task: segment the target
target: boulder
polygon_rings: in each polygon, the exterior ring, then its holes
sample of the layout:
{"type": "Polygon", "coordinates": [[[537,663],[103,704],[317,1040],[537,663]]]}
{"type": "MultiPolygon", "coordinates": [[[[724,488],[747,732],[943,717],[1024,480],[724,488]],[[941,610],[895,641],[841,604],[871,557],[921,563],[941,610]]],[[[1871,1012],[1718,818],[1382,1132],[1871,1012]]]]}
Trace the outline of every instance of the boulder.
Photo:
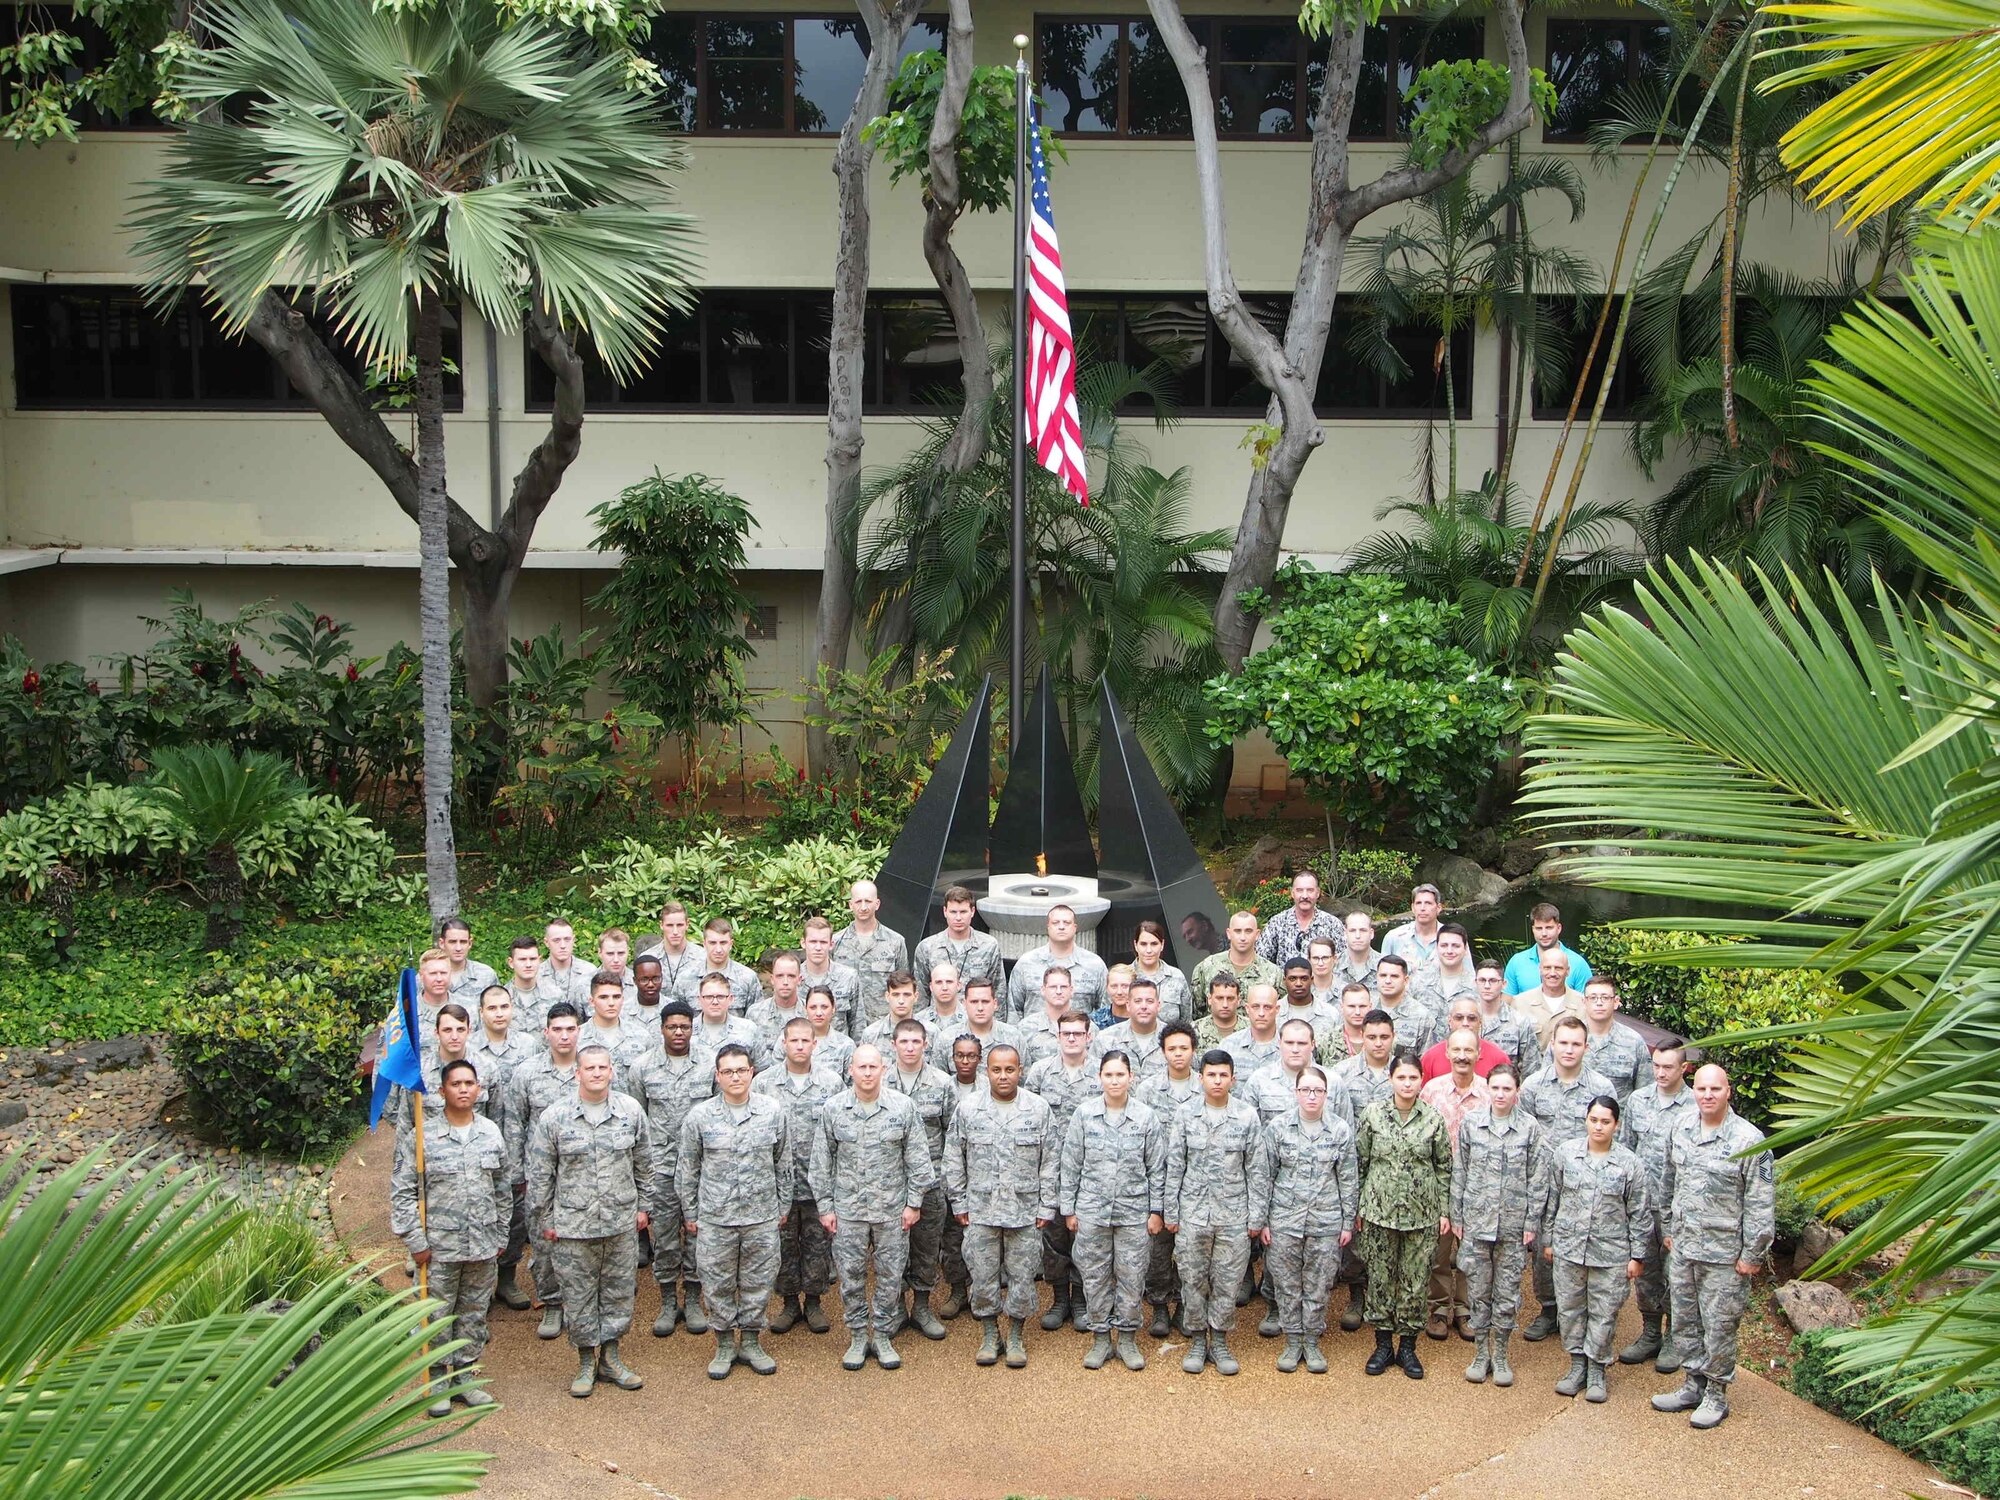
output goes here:
{"type": "Polygon", "coordinates": [[[1511,880],[1518,879],[1533,872],[1544,858],[1541,842],[1533,837],[1517,837],[1503,842],[1498,855],[1497,866],[1501,874],[1511,880]]]}
{"type": "Polygon", "coordinates": [[[1853,1326],[1860,1321],[1860,1313],[1854,1302],[1841,1289],[1827,1282],[1793,1280],[1779,1287],[1773,1294],[1775,1302],[1796,1331],[1803,1334],[1819,1329],[1853,1326]]]}
{"type": "Polygon", "coordinates": [[[0,1129],[6,1129],[20,1123],[27,1118],[28,1110],[26,1104],[16,1100],[0,1101],[0,1129]]]}
{"type": "Polygon", "coordinates": [[[1805,1277],[1812,1266],[1845,1237],[1845,1232],[1818,1219],[1810,1220],[1801,1233],[1792,1258],[1794,1276],[1805,1277]]]}
{"type": "Polygon", "coordinates": [[[1459,854],[1484,866],[1493,866],[1498,860],[1502,845],[1498,832],[1489,827],[1473,827],[1461,839],[1457,850],[1459,854]]]}
{"type": "Polygon", "coordinates": [[[1490,903],[1504,896],[1508,883],[1504,878],[1487,870],[1475,861],[1457,853],[1443,852],[1431,856],[1420,865],[1416,873],[1417,882],[1434,884],[1438,887],[1446,907],[1456,909],[1490,903]]]}
{"type": "Polygon", "coordinates": [[[1264,882],[1284,875],[1285,863],[1282,845],[1276,837],[1267,835],[1259,838],[1235,868],[1231,878],[1232,890],[1247,893],[1264,882]]]}
{"type": "Polygon", "coordinates": [[[93,1074],[120,1071],[144,1065],[154,1057],[153,1045],[145,1036],[127,1035],[106,1040],[81,1044],[73,1050],[83,1070],[93,1074]]]}

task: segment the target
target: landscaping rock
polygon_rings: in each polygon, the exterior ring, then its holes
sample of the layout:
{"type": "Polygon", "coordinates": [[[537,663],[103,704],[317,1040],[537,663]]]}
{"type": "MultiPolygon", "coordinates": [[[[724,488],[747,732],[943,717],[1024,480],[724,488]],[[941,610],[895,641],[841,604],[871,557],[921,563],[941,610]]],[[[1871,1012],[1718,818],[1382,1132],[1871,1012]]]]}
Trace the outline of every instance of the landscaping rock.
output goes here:
{"type": "Polygon", "coordinates": [[[1277,878],[1284,873],[1284,860],[1282,844],[1276,837],[1268,835],[1260,838],[1238,864],[1231,877],[1232,890],[1248,892],[1265,881],[1277,878]]]}
{"type": "Polygon", "coordinates": [[[20,1123],[28,1117],[28,1106],[18,1101],[0,1101],[0,1129],[5,1129],[20,1123]]]}
{"type": "Polygon", "coordinates": [[[1498,861],[1503,844],[1497,831],[1489,827],[1474,827],[1466,832],[1459,844],[1457,853],[1483,866],[1492,866],[1498,861]]]}
{"type": "Polygon", "coordinates": [[[1475,861],[1456,853],[1440,853],[1431,856],[1416,870],[1417,881],[1431,883],[1439,888],[1446,906],[1454,910],[1496,902],[1504,897],[1509,887],[1505,878],[1484,868],[1475,861]]]}
{"type": "Polygon", "coordinates": [[[1805,1277],[1812,1266],[1844,1238],[1846,1232],[1815,1218],[1809,1222],[1801,1233],[1792,1258],[1794,1276],[1805,1277]]]}
{"type": "Polygon", "coordinates": [[[126,1036],[102,1041],[83,1044],[74,1049],[74,1055],[80,1059],[84,1070],[93,1074],[120,1071],[143,1065],[157,1055],[154,1044],[144,1036],[126,1036]]]}
{"type": "Polygon", "coordinates": [[[1538,839],[1527,837],[1518,837],[1506,841],[1501,847],[1497,862],[1499,872],[1510,880],[1516,880],[1533,872],[1543,860],[1543,847],[1538,839]]]}
{"type": "Polygon", "coordinates": [[[1779,1287],[1773,1294],[1774,1301],[1797,1332],[1802,1334],[1821,1329],[1853,1326],[1861,1320],[1859,1310],[1845,1292],[1827,1282],[1793,1280],[1779,1287]]]}

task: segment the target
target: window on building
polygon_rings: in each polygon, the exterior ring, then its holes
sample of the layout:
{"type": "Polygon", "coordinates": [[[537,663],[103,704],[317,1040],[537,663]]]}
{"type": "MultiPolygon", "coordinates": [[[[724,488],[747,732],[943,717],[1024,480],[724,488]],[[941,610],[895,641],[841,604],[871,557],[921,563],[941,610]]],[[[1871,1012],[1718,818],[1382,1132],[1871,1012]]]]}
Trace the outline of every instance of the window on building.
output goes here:
{"type": "MultiPolygon", "coordinates": [[[[1149,20],[1073,20],[1044,19],[1038,26],[1038,72],[1044,121],[1059,135],[1186,138],[1191,127],[1185,92],[1163,41],[1149,20]]],[[[1310,113],[1319,98],[1326,72],[1326,45],[1309,42],[1292,19],[1266,20],[1243,17],[1194,17],[1187,24],[1207,53],[1219,136],[1238,139],[1304,139],[1310,137],[1310,113]]],[[[1391,19],[1367,29],[1352,134],[1354,140],[1386,140],[1406,135],[1414,109],[1401,97],[1419,69],[1429,62],[1483,56],[1482,21],[1391,19]]]]}
{"type": "MultiPolygon", "coordinates": [[[[683,132],[719,134],[837,134],[843,126],[858,90],[870,47],[865,26],[854,16],[798,16],[776,13],[740,12],[708,15],[680,11],[656,16],[641,52],[660,68],[670,119],[683,132]]],[[[921,17],[912,29],[903,54],[943,47],[943,22],[921,17]]]]}
{"type": "Polygon", "coordinates": [[[1668,24],[1641,20],[1552,20],[1547,21],[1548,77],[1557,94],[1557,108],[1543,130],[1545,141],[1584,141],[1592,124],[1612,116],[1614,98],[1620,91],[1644,78],[1665,73],[1670,59],[1672,32],[1668,24]]]}
{"type": "MultiPolygon", "coordinates": [[[[827,407],[832,300],[829,292],[703,291],[694,310],[671,320],[660,351],[646,372],[620,385],[587,347],[583,351],[587,402],[597,410],[823,412],[827,407]]],[[[956,339],[947,311],[936,297],[886,293],[871,297],[866,319],[864,410],[874,413],[932,410],[955,395],[962,379],[956,339]]],[[[554,376],[530,350],[528,388],[530,408],[547,409],[554,399],[554,376]]]]}
{"type": "MultiPolygon", "coordinates": [[[[1566,415],[1585,356],[1589,351],[1602,303],[1601,298],[1542,297],[1538,299],[1542,329],[1552,355],[1536,362],[1534,373],[1534,418],[1561,421],[1566,415]]],[[[1640,360],[1628,340],[1612,380],[1604,415],[1609,420],[1633,420],[1638,406],[1651,392],[1640,360]]],[[[1580,414],[1586,413],[1594,400],[1605,357],[1625,299],[1615,298],[1596,358],[1591,361],[1580,414]]]]}
{"type": "MultiPolygon", "coordinates": [[[[1269,394],[1235,352],[1210,316],[1202,295],[1121,295],[1082,293],[1070,299],[1081,358],[1122,362],[1135,368],[1162,366],[1168,391],[1183,415],[1239,415],[1263,410],[1269,394]]],[[[1411,373],[1393,380],[1346,356],[1344,343],[1350,316],[1337,313],[1315,398],[1316,410],[1329,417],[1396,416],[1444,410],[1442,375],[1433,374],[1435,335],[1419,327],[1396,330],[1391,339],[1411,373]]],[[[1254,295],[1244,298],[1250,313],[1275,335],[1281,336],[1290,301],[1284,295],[1254,295]]],[[[1471,332],[1463,329],[1454,338],[1454,384],[1462,411],[1470,400],[1471,332]]],[[[1122,411],[1137,415],[1151,410],[1144,398],[1128,402],[1122,411]]]]}
{"type": "MultiPolygon", "coordinates": [[[[149,303],[139,288],[115,286],[16,286],[10,289],[18,407],[22,409],[65,409],[196,406],[229,409],[306,405],[270,357],[254,341],[228,338],[207,305],[190,293],[164,308],[149,303]]],[[[456,318],[447,308],[445,338],[447,402],[455,406],[462,400],[462,382],[455,369],[461,340],[456,318]]],[[[328,338],[337,358],[359,378],[361,362],[338,340],[328,338]]]]}

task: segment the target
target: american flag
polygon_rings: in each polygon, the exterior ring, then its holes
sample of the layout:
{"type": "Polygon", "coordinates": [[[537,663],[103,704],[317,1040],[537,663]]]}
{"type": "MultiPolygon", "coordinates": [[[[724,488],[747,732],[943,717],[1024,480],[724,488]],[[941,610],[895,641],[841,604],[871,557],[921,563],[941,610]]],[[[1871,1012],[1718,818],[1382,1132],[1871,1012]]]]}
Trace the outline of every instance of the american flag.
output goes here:
{"type": "Polygon", "coordinates": [[[1041,465],[1056,475],[1082,504],[1088,505],[1088,485],[1075,386],[1075,352],[1037,109],[1031,100],[1027,119],[1031,206],[1025,249],[1027,304],[1024,387],[1027,440],[1041,465]]]}

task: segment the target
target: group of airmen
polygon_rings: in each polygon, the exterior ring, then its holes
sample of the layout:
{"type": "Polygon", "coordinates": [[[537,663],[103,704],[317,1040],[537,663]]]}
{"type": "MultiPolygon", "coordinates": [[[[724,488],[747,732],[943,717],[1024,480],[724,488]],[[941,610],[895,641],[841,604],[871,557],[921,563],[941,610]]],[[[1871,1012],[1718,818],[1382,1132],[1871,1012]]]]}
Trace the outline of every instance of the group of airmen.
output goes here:
{"type": "Polygon", "coordinates": [[[1525,1279],[1539,1304],[1523,1338],[1559,1337],[1572,1362],[1555,1390],[1601,1403],[1614,1361],[1683,1376],[1651,1403],[1706,1430],[1725,1419],[1748,1286],[1774,1235],[1774,1171],[1760,1131],[1732,1111],[1725,1069],[1619,1022],[1617,988],[1566,947],[1555,907],[1533,910],[1533,944],[1504,964],[1477,962],[1431,886],[1414,889],[1409,920],[1377,939],[1368,914],[1329,915],[1308,872],[1277,917],[1232,916],[1225,947],[1185,974],[1165,961],[1166,930],[1142,923],[1132,963],[1109,966],[1079,943],[1074,912],[1051,909],[1045,942],[1006,968],[963,887],[944,892],[944,929],[915,945],[881,924],[874,885],[853,886],[847,927],[809,919],[798,949],[771,958],[769,987],[734,957],[732,924],[715,917],[694,938],[683,906],[664,907],[658,939],[634,956],[626,932],[604,932],[592,965],[563,920],[510,944],[506,979],[470,956],[471,931],[452,920],[419,965],[426,1088],[422,1193],[408,1105],[398,1110],[391,1215],[460,1349],[434,1371],[435,1414],[491,1400],[466,1374],[486,1346],[488,1305],[531,1306],[517,1269],[526,1253],[544,1340],[567,1335],[579,1358],[570,1394],[644,1385],[624,1358],[640,1266],[649,1264],[662,1299],[653,1335],[714,1333],[710,1378],[777,1369],[767,1336],[830,1330],[824,1297],[837,1286],[849,1371],[901,1365],[894,1339],[907,1326],[936,1341],[967,1311],[980,1327],[976,1364],[1026,1366],[1029,1324],[1089,1332],[1084,1366],[1145,1367],[1139,1336],[1186,1336],[1185,1372],[1238,1373],[1237,1310],[1260,1296],[1279,1371],[1325,1373],[1328,1323],[1375,1334],[1364,1370],[1423,1379],[1417,1336],[1472,1343],[1465,1379],[1505,1387],[1525,1279]],[[1614,1323],[1636,1288],[1642,1333],[1614,1354],[1614,1323]]]}

